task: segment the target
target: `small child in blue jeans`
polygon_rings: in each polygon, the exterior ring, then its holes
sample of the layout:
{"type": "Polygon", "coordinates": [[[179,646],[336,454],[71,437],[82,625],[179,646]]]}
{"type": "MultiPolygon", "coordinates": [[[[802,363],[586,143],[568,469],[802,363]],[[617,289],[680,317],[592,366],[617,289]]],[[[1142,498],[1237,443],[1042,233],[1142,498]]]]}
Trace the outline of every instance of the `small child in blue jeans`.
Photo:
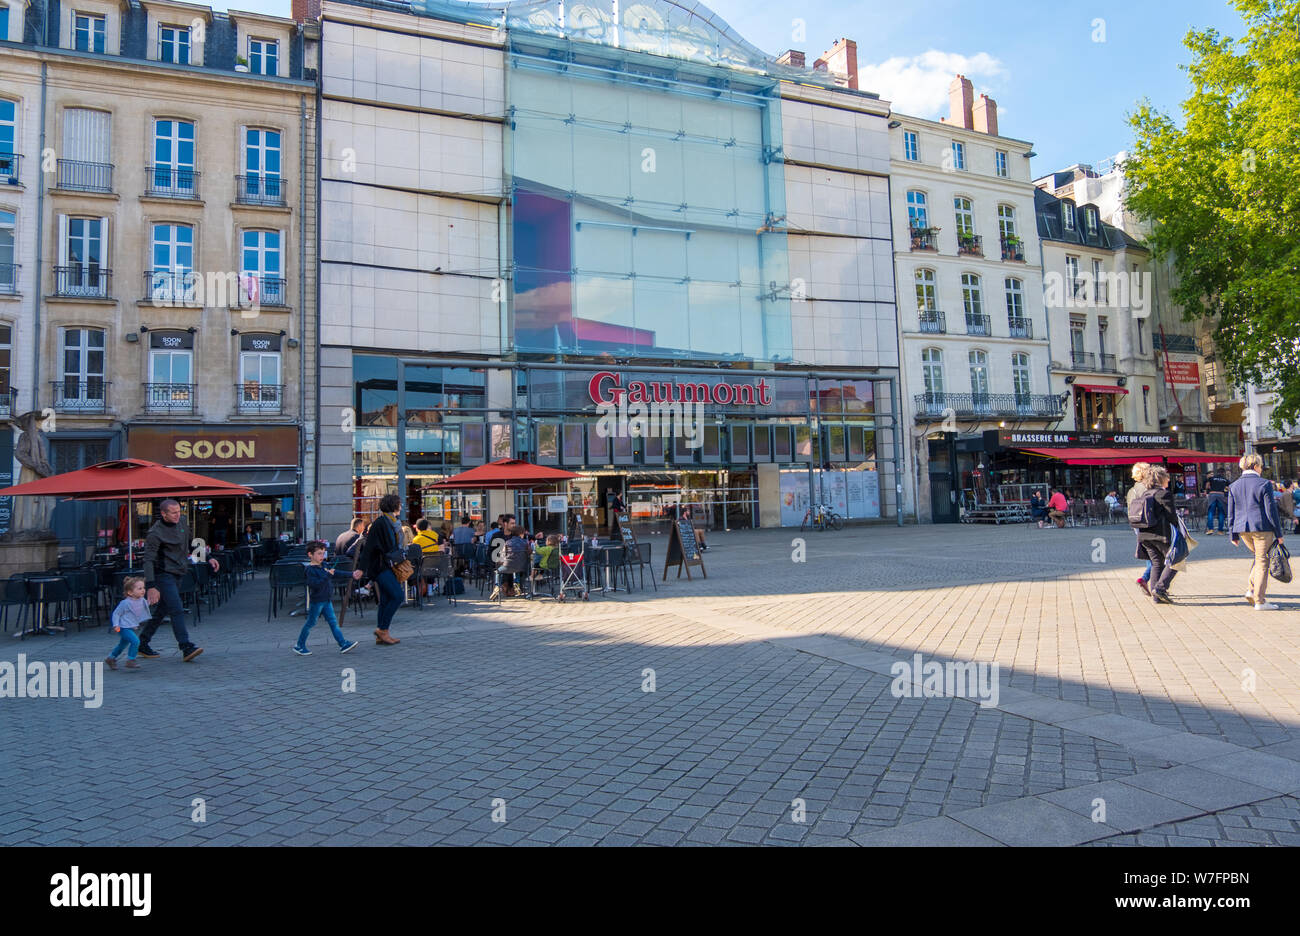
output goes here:
{"type": "Polygon", "coordinates": [[[140,668],[135,659],[141,642],[135,631],[137,627],[151,618],[152,611],[146,598],[145,580],[140,577],[126,577],[123,582],[124,598],[114,610],[111,617],[114,633],[120,633],[120,639],[112,654],[104,660],[109,669],[117,670],[117,658],[125,648],[128,652],[128,658],[124,665],[125,669],[132,670],[140,668]]]}
{"type": "Polygon", "coordinates": [[[342,653],[346,653],[357,646],[357,642],[346,640],[339,626],[333,607],[333,570],[325,568],[322,563],[327,551],[326,543],[313,540],[307,547],[309,564],[306,568],[306,580],[309,596],[309,605],[306,620],[292,651],[299,655],[310,655],[311,651],[306,648],[306,641],[319,616],[324,616],[342,653]]]}

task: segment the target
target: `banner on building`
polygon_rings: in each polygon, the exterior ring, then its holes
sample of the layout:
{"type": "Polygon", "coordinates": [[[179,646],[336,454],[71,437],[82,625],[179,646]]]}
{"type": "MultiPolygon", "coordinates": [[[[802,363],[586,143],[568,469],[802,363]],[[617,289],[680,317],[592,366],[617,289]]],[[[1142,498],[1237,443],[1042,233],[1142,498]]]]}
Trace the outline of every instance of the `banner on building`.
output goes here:
{"type": "Polygon", "coordinates": [[[1166,378],[1171,385],[1190,386],[1200,387],[1199,368],[1197,362],[1171,361],[1166,361],[1166,378]]]}

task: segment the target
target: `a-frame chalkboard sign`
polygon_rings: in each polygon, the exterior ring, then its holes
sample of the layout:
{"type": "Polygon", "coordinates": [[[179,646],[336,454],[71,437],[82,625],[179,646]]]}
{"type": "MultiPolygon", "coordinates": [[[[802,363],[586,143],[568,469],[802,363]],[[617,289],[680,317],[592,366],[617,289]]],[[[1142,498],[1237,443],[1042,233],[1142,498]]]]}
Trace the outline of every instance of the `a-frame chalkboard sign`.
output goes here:
{"type": "MultiPolygon", "coordinates": [[[[637,564],[642,561],[640,547],[635,538],[627,514],[618,514],[617,519],[620,536],[626,552],[629,557],[634,557],[637,564]]],[[[651,568],[651,580],[657,592],[657,586],[654,582],[653,575],[653,568],[651,568]]]]}
{"type": "Polygon", "coordinates": [[[668,544],[664,573],[665,582],[669,568],[675,565],[678,569],[678,579],[684,566],[689,581],[692,577],[690,570],[691,566],[698,566],[704,578],[707,578],[707,572],[704,566],[693,524],[689,517],[679,517],[673,524],[668,544]]]}

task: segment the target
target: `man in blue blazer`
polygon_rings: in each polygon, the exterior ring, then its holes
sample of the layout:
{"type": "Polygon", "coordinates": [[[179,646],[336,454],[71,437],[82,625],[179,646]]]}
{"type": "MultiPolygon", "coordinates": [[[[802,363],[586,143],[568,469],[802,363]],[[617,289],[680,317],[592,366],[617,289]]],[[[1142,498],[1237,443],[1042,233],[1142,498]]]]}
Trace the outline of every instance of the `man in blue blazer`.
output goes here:
{"type": "Polygon", "coordinates": [[[1239,546],[1244,541],[1254,554],[1246,598],[1258,611],[1276,610],[1279,606],[1266,602],[1266,590],[1269,578],[1268,565],[1268,552],[1274,541],[1283,542],[1283,535],[1272,483],[1261,476],[1262,458],[1253,452],[1242,457],[1239,462],[1243,475],[1228,488],[1228,523],[1233,546],[1239,546]]]}

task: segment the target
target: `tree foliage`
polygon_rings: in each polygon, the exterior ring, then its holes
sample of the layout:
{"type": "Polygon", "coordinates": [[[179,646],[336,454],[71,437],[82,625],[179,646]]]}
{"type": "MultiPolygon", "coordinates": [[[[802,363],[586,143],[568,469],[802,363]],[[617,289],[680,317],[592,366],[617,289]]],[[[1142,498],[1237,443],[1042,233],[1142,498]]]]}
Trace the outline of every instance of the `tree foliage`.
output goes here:
{"type": "Polygon", "coordinates": [[[1210,317],[1221,374],[1229,383],[1277,392],[1274,424],[1296,420],[1300,409],[1300,1],[1233,0],[1248,30],[1241,40],[1219,35],[1216,30],[1190,31],[1184,41],[1194,58],[1186,67],[1192,91],[1182,106],[1182,126],[1145,102],[1130,118],[1138,139],[1124,167],[1129,189],[1127,207],[1152,224],[1151,245],[1158,255],[1172,255],[1178,277],[1172,296],[1188,319],[1210,317]]]}

